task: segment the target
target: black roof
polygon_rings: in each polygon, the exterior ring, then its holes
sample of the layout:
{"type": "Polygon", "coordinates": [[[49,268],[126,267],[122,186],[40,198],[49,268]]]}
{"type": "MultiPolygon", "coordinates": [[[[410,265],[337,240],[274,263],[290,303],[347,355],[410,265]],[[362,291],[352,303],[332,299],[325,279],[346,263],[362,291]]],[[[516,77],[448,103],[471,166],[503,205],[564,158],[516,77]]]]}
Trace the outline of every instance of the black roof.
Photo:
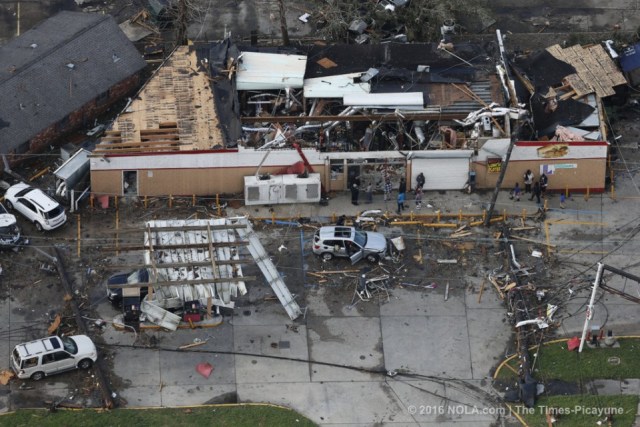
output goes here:
{"type": "Polygon", "coordinates": [[[0,139],[0,152],[6,153],[32,138],[52,124],[58,122],[116,84],[144,68],[146,63],[112,17],[107,15],[64,11],[48,19],[0,48],[0,139]]]}
{"type": "Polygon", "coordinates": [[[328,45],[324,46],[316,45],[309,46],[305,52],[308,56],[305,78],[320,77],[366,71],[370,68],[390,68],[414,71],[420,66],[429,66],[430,72],[438,74],[439,81],[450,79],[455,82],[459,79],[469,81],[485,78],[488,73],[494,73],[494,61],[495,50],[492,45],[483,46],[469,43],[457,43],[452,52],[438,49],[438,43],[409,43],[405,44],[391,43],[378,44],[328,45]],[[317,63],[324,58],[332,61],[337,65],[328,69],[317,63]]]}

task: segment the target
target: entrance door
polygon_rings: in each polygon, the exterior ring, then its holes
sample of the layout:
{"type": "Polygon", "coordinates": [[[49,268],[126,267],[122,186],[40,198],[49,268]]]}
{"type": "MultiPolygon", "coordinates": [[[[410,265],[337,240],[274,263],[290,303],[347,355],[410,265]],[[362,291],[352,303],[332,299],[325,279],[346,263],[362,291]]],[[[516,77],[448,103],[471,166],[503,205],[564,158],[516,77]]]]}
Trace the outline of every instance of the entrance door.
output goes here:
{"type": "Polygon", "coordinates": [[[127,195],[136,196],[138,195],[138,175],[137,171],[123,171],[122,182],[122,191],[123,195],[127,195]]]}

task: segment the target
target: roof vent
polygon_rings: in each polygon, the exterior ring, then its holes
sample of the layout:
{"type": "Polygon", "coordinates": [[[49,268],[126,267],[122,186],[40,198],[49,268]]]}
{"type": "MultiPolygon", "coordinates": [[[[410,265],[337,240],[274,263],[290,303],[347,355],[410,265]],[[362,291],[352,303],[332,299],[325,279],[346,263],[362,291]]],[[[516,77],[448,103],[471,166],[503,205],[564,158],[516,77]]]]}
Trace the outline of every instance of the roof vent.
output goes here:
{"type": "Polygon", "coordinates": [[[35,43],[34,43],[29,46],[33,49],[34,49],[38,47],[39,46],[35,43]]]}
{"type": "Polygon", "coordinates": [[[112,59],[114,63],[118,62],[121,58],[119,57],[114,53],[113,52],[112,59]]]}
{"type": "Polygon", "coordinates": [[[73,63],[67,63],[66,66],[68,68],[71,70],[75,69],[75,64],[73,63]]]}

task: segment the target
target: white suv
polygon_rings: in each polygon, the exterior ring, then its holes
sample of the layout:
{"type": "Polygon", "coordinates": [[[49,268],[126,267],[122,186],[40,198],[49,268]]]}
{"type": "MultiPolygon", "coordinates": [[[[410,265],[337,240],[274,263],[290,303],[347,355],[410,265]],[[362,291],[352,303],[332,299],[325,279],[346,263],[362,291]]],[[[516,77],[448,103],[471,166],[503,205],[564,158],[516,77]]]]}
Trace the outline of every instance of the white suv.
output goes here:
{"type": "Polygon", "coordinates": [[[349,257],[353,265],[363,258],[372,263],[376,263],[387,254],[387,242],[385,236],[381,233],[357,230],[353,227],[341,226],[323,226],[314,233],[312,250],[315,254],[320,256],[326,261],[330,260],[335,257],[349,257]]]}
{"type": "Polygon", "coordinates": [[[39,231],[46,230],[52,230],[64,224],[67,218],[64,208],[55,200],[39,189],[30,186],[24,183],[20,183],[12,186],[5,192],[5,199],[7,207],[18,211],[30,221],[34,223],[36,227],[39,231]]]}
{"type": "Polygon", "coordinates": [[[65,337],[52,336],[16,345],[11,354],[11,366],[19,379],[30,378],[37,381],[53,374],[75,369],[89,369],[97,359],[97,350],[91,339],[84,335],[65,337]]]}

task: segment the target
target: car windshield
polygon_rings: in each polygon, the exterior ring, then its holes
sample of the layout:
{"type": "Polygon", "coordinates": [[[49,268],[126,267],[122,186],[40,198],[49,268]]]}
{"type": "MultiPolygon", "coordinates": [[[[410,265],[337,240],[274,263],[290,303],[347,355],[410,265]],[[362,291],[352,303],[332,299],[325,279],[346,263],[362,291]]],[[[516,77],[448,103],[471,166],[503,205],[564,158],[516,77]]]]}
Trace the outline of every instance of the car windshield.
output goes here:
{"type": "Polygon", "coordinates": [[[75,355],[78,351],[78,348],[76,343],[72,338],[68,337],[62,337],[61,339],[63,343],[64,347],[65,350],[70,353],[75,355]]]}
{"type": "Polygon", "coordinates": [[[46,219],[53,219],[57,217],[62,213],[63,209],[63,208],[59,205],[47,212],[45,212],[45,215],[46,219]]]}
{"type": "Polygon", "coordinates": [[[127,282],[125,283],[131,284],[140,283],[140,275],[139,270],[137,270],[133,272],[127,277],[127,282]]]}
{"type": "Polygon", "coordinates": [[[22,197],[29,193],[30,192],[34,190],[34,188],[32,187],[27,187],[16,193],[15,197],[22,197]]]}
{"type": "Polygon", "coordinates": [[[362,231],[356,230],[355,232],[354,239],[355,243],[359,245],[359,246],[363,248],[366,246],[367,240],[367,235],[366,233],[362,231]]]}

